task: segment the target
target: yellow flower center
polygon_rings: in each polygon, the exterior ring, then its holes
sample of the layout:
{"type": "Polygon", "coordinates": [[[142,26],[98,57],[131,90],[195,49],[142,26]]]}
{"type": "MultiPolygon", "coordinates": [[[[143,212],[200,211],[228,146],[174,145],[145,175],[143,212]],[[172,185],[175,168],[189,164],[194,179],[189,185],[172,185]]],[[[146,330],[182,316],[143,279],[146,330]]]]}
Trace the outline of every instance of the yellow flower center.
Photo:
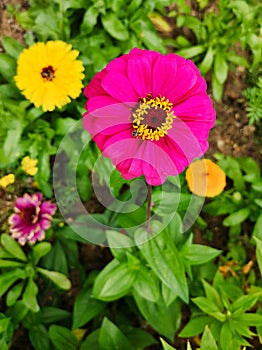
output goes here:
{"type": "Polygon", "coordinates": [[[162,137],[167,136],[168,130],[172,128],[172,124],[175,117],[173,109],[173,105],[168,99],[164,97],[160,97],[152,98],[151,94],[146,97],[147,98],[142,98],[138,104],[138,107],[134,107],[134,111],[132,114],[132,119],[133,127],[132,136],[137,137],[144,140],[158,141],[162,137]]]}
{"type": "Polygon", "coordinates": [[[41,74],[42,78],[46,81],[52,81],[55,76],[55,74],[54,76],[55,71],[53,67],[49,65],[48,67],[43,68],[41,74]]]}

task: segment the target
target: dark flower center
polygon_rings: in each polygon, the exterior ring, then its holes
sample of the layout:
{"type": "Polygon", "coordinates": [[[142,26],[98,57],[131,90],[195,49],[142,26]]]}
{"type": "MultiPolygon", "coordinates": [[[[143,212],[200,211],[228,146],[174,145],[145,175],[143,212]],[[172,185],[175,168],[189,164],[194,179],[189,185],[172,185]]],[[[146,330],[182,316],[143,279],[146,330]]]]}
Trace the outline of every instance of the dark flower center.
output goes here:
{"type": "Polygon", "coordinates": [[[137,105],[132,112],[132,123],[133,125],[132,136],[144,140],[158,141],[162,137],[167,136],[168,130],[172,128],[172,124],[175,117],[173,110],[173,105],[167,98],[163,97],[159,97],[153,98],[150,93],[147,97],[140,99],[137,105]]]}
{"type": "Polygon", "coordinates": [[[36,212],[36,208],[34,207],[29,207],[31,208],[26,208],[26,209],[21,211],[19,215],[20,215],[21,220],[22,220],[27,224],[35,224],[38,218],[38,216],[36,212]]]}
{"type": "Polygon", "coordinates": [[[52,81],[55,76],[54,74],[55,72],[54,68],[52,66],[48,66],[48,67],[43,68],[41,74],[42,78],[48,81],[52,81]]]}

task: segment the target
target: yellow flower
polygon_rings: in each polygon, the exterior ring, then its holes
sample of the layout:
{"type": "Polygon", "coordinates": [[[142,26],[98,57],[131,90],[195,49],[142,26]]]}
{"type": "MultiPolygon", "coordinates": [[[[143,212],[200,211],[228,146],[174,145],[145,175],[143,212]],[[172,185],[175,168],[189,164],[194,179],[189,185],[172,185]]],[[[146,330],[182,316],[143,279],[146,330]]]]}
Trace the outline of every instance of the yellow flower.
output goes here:
{"type": "Polygon", "coordinates": [[[42,106],[44,111],[51,111],[58,107],[60,108],[70,102],[70,98],[74,99],[78,97],[81,92],[84,67],[81,60],[75,60],[80,53],[76,50],[71,50],[72,46],[62,41],[58,40],[56,41],[40,42],[33,45],[27,49],[24,49],[18,59],[17,66],[17,74],[14,78],[17,86],[22,92],[23,95],[37,107],[42,106]]]}
{"type": "Polygon", "coordinates": [[[26,173],[32,176],[33,176],[37,173],[38,169],[36,166],[38,162],[38,160],[31,159],[29,156],[27,156],[22,159],[21,164],[22,170],[26,173]]]}
{"type": "Polygon", "coordinates": [[[190,191],[199,196],[213,197],[218,195],[222,192],[226,185],[226,176],[223,170],[217,165],[212,161],[208,159],[201,159],[203,160],[198,160],[192,163],[188,168],[186,172],[186,180],[190,191]]]}
{"type": "Polygon", "coordinates": [[[0,185],[2,188],[6,188],[9,184],[11,184],[15,182],[15,175],[13,174],[10,174],[6,175],[1,178],[0,179],[0,185]]]}

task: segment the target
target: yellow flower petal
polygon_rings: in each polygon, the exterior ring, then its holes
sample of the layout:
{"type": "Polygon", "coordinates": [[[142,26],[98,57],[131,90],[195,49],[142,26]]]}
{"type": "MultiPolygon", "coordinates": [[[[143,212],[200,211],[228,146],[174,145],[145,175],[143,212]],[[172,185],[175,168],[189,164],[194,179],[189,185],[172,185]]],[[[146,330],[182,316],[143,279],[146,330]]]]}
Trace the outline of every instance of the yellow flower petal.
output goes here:
{"type": "Polygon", "coordinates": [[[48,41],[47,43],[39,42],[24,50],[18,58],[17,67],[17,74],[14,78],[17,86],[21,91],[23,95],[37,107],[42,107],[44,111],[51,111],[58,107],[60,108],[79,96],[83,86],[82,81],[84,77],[83,73],[84,69],[82,62],[76,59],[79,54],[78,50],[72,50],[72,46],[62,41],[58,40],[56,41],[48,41]]]}
{"type": "Polygon", "coordinates": [[[32,176],[33,176],[37,173],[38,169],[36,166],[38,162],[38,160],[35,160],[31,158],[28,156],[27,156],[23,158],[21,162],[21,167],[24,172],[32,176]]]}
{"type": "Polygon", "coordinates": [[[223,170],[216,164],[212,161],[208,159],[201,159],[203,160],[198,160],[192,163],[188,168],[186,172],[186,180],[189,188],[191,192],[199,196],[213,197],[219,195],[224,189],[226,185],[226,176],[223,170]]]}
{"type": "Polygon", "coordinates": [[[9,184],[11,184],[15,182],[15,175],[13,174],[10,174],[6,175],[1,178],[0,179],[0,185],[2,188],[6,188],[9,184]]]}

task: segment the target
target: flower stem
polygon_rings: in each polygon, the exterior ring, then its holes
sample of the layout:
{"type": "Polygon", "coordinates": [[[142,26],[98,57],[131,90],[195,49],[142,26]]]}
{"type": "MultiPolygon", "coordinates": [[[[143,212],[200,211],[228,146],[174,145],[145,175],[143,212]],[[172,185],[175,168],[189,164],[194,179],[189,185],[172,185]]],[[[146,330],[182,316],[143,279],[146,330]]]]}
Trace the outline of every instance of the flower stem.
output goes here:
{"type": "Polygon", "coordinates": [[[150,185],[148,185],[148,194],[147,198],[148,202],[147,206],[146,223],[146,229],[148,233],[151,233],[150,224],[151,211],[152,203],[152,186],[150,185]]]}

